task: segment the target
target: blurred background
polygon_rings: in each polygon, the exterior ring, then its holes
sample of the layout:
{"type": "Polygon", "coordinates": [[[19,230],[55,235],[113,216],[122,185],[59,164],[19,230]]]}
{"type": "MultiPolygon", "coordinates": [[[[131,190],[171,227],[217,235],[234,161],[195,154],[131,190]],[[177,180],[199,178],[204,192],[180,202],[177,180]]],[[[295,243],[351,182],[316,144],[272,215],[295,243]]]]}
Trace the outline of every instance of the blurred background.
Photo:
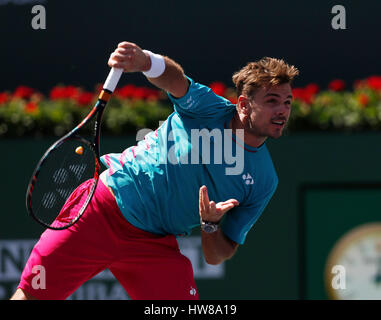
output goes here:
{"type": "MultiPolygon", "coordinates": [[[[381,220],[379,200],[381,195],[381,102],[380,21],[381,1],[375,0],[337,2],[328,0],[311,3],[303,1],[173,1],[64,1],[2,0],[0,4],[0,27],[2,39],[0,54],[0,141],[2,178],[0,186],[1,207],[0,238],[0,299],[8,299],[15,289],[28,256],[43,229],[28,217],[25,206],[25,192],[35,165],[49,145],[75,125],[87,113],[108,73],[107,60],[119,42],[126,40],[152,51],[170,56],[182,65],[187,75],[234,102],[231,75],[249,62],[268,56],[282,58],[299,68],[300,76],[295,80],[293,112],[289,127],[282,138],[266,142],[279,175],[279,186],[272,200],[233,259],[218,266],[208,266],[203,259],[199,233],[196,229],[191,237],[179,239],[181,250],[191,259],[201,299],[381,299],[381,220]],[[46,20],[32,21],[37,14],[31,11],[36,4],[44,6],[46,20]],[[342,5],[346,11],[331,13],[335,5],[342,5]],[[36,24],[46,28],[35,29],[36,24]]],[[[142,128],[155,129],[173,110],[165,94],[150,86],[142,74],[129,74],[123,76],[104,117],[101,153],[119,152],[136,143],[136,132],[142,128]]],[[[129,299],[126,294],[107,270],[82,286],[69,299],[129,299]]]]}

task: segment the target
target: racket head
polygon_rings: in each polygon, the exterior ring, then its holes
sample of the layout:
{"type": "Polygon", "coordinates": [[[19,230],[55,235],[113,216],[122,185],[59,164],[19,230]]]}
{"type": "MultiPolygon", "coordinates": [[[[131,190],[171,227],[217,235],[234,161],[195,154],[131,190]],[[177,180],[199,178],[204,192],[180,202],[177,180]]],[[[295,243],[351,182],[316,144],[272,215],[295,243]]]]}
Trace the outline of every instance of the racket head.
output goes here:
{"type": "Polygon", "coordinates": [[[106,105],[110,98],[123,72],[122,69],[111,68],[97,102],[90,112],[77,127],[56,142],[48,149],[40,160],[35,169],[27,189],[26,202],[27,211],[36,221],[45,227],[56,230],[67,229],[79,220],[90,202],[97,185],[100,173],[99,147],[100,139],[100,128],[102,116],[106,105]],[[93,143],[81,137],[77,132],[83,127],[95,117],[93,143]],[[76,208],[72,210],[64,210],[74,202],[76,208]],[[66,211],[71,211],[68,216],[66,211]]]}
{"type": "Polygon", "coordinates": [[[40,160],[34,171],[27,190],[26,203],[28,213],[39,223],[45,227],[50,229],[59,230],[67,229],[77,221],[85,211],[95,191],[98,182],[100,171],[100,164],[97,149],[92,143],[78,135],[68,135],[55,142],[46,152],[40,160]],[[69,217],[63,209],[74,196],[81,200],[75,205],[75,210],[69,217]],[[82,189],[85,183],[87,189],[82,189]]]}

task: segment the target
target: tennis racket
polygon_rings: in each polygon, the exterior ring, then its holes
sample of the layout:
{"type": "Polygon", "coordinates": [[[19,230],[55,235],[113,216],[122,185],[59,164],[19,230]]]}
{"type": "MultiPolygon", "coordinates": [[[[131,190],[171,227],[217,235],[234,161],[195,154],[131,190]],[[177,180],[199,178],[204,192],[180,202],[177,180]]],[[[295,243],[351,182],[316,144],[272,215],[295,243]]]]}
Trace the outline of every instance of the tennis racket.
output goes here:
{"type": "Polygon", "coordinates": [[[100,134],[102,117],[105,107],[111,96],[124,70],[120,69],[112,68],[95,105],[87,116],[72,130],[49,147],[38,163],[34,171],[27,190],[26,199],[26,204],[29,215],[46,228],[57,230],[67,229],[79,220],[90,202],[97,185],[100,173],[100,161],[99,157],[100,149],[100,134]],[[70,198],[74,192],[79,193],[74,195],[82,197],[78,211],[75,216],[68,216],[60,215],[61,210],[70,198]],[[94,129],[92,138],[88,139],[84,138],[80,131],[86,131],[83,127],[95,118],[94,129]],[[78,187],[84,183],[87,185],[86,190],[81,191],[78,187]]]}

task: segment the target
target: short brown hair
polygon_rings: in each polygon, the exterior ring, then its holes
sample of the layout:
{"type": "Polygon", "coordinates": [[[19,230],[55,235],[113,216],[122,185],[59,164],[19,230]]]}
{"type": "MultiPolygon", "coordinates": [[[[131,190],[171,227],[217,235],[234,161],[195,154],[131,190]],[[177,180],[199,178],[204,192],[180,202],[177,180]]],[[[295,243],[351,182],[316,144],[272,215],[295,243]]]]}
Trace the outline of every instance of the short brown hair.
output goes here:
{"type": "Polygon", "coordinates": [[[243,94],[249,97],[253,96],[257,88],[282,84],[287,83],[291,83],[295,76],[296,76],[300,73],[296,67],[288,65],[284,60],[269,57],[265,57],[256,62],[251,62],[234,74],[232,78],[237,90],[237,97],[243,94]]]}

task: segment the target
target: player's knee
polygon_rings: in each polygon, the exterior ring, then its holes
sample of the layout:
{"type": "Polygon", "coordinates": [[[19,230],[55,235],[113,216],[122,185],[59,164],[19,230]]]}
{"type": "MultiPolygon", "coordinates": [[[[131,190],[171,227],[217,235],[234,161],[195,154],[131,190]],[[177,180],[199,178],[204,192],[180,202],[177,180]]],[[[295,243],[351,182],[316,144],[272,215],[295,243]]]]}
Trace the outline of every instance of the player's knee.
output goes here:
{"type": "Polygon", "coordinates": [[[14,294],[10,299],[11,300],[38,300],[32,296],[28,293],[22,289],[20,288],[18,288],[14,294]]]}

